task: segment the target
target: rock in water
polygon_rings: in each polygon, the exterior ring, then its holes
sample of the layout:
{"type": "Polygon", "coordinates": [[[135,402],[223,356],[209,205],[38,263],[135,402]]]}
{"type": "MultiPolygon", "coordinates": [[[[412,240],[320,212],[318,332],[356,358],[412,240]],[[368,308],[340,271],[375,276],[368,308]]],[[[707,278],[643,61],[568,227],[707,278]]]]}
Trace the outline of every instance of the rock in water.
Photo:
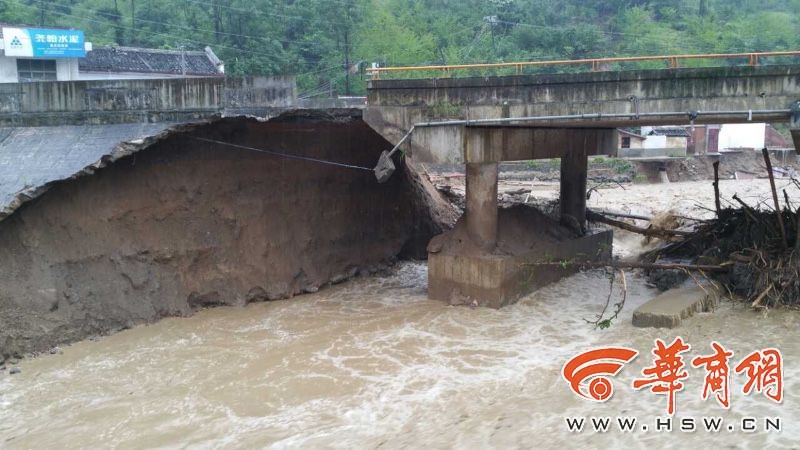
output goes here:
{"type": "Polygon", "coordinates": [[[21,369],[17,367],[14,367],[10,369],[9,374],[12,375],[18,374],[21,373],[21,369]]]}

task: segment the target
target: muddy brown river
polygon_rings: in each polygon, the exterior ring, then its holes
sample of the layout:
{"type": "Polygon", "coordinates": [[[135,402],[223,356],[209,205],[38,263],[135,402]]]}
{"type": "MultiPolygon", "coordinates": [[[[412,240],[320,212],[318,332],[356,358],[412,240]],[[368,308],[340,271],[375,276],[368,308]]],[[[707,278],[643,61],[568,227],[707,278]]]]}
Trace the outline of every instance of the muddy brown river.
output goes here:
{"type": "MultiPolygon", "coordinates": [[[[189,318],[176,318],[63,348],[63,353],[22,360],[19,375],[0,374],[0,448],[19,449],[66,448],[510,448],[800,448],[800,311],[777,310],[758,312],[724,301],[715,312],[699,314],[674,331],[632,328],[631,311],[657,294],[641,279],[629,273],[627,306],[609,330],[596,330],[584,320],[594,318],[606,300],[610,283],[602,271],[579,274],[538,292],[501,311],[449,306],[426,298],[426,266],[421,263],[401,263],[390,276],[358,279],[291,300],[207,310],[189,318]],[[742,377],[733,377],[731,408],[725,411],[711,399],[702,401],[703,371],[690,368],[684,391],[678,393],[676,421],[685,418],[722,417],[725,427],[719,432],[655,431],[655,418],[666,417],[666,397],[629,387],[644,367],[652,364],[650,352],[657,337],[670,341],[679,335],[694,347],[686,358],[708,353],[713,339],[735,352],[734,361],[753,351],[768,347],[779,347],[784,357],[784,399],[779,405],[760,394],[742,395],[742,377]],[[641,352],[613,381],[616,392],[606,404],[592,403],[573,394],[559,372],[566,361],[580,352],[607,345],[626,346],[641,352]],[[569,432],[565,418],[635,417],[639,421],[635,432],[569,432]],[[758,430],[750,434],[740,430],[744,418],[755,418],[758,430]],[[764,419],[780,419],[781,430],[765,430],[764,419]]],[[[598,197],[611,203],[614,194],[598,197]]]]}
{"type": "Polygon", "coordinates": [[[357,280],[293,300],[209,310],[190,318],[171,319],[63,348],[63,353],[21,361],[21,374],[0,376],[0,448],[254,448],[418,448],[558,448],[638,448],[704,446],[739,448],[797,448],[800,444],[800,368],[799,314],[792,311],[752,312],[725,302],[716,312],[697,316],[678,331],[684,339],[706,353],[712,337],[739,354],[774,345],[784,351],[785,395],[782,404],[734,392],[730,412],[709,401],[701,401],[702,374],[693,372],[678,400],[678,417],[719,416],[737,424],[744,416],[782,418],[782,432],[647,432],[569,433],[565,417],[602,416],[635,416],[646,422],[665,415],[665,397],[629,389],[630,382],[645,365],[654,338],[672,339],[676,332],[634,329],[630,324],[631,310],[654,295],[641,278],[628,277],[628,307],[612,329],[599,331],[586,324],[604,303],[609,284],[602,272],[580,274],[524,299],[520,304],[499,311],[449,306],[425,299],[426,269],[422,263],[403,263],[392,276],[357,280]],[[608,344],[629,346],[643,353],[615,379],[616,395],[606,404],[594,404],[571,394],[559,371],[568,358],[589,348],[608,344]]]}

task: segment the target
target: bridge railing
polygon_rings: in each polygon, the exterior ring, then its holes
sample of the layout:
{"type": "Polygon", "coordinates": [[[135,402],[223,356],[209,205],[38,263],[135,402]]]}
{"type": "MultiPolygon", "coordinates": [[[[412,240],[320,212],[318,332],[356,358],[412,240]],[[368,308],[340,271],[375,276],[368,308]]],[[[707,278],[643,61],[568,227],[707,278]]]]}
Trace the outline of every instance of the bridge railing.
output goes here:
{"type": "Polygon", "coordinates": [[[515,69],[517,74],[522,74],[525,68],[536,67],[590,65],[592,71],[602,71],[608,65],[616,63],[630,63],[660,61],[666,62],[670,68],[679,68],[682,61],[713,59],[735,60],[746,59],[748,65],[755,66],[759,65],[764,58],[777,57],[795,57],[800,56],[800,51],[776,51],[770,52],[734,53],[665,55],[649,56],[621,57],[598,58],[569,60],[557,60],[499,63],[415,66],[367,68],[366,73],[374,79],[379,79],[383,75],[414,72],[441,72],[446,78],[454,72],[472,70],[515,69]]]}

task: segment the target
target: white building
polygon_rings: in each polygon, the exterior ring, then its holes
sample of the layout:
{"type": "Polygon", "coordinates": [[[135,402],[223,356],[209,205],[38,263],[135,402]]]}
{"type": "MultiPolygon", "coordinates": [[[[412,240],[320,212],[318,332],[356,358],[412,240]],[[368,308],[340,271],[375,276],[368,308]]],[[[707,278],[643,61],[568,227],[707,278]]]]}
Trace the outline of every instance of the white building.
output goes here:
{"type": "Polygon", "coordinates": [[[208,46],[204,51],[161,50],[140,48],[116,47],[94,48],[91,42],[86,42],[82,30],[57,28],[47,29],[14,25],[0,24],[0,83],[14,83],[40,81],[63,81],[109,79],[176,78],[224,76],[224,65],[208,46]]]}
{"type": "Polygon", "coordinates": [[[722,126],[719,136],[719,148],[723,150],[746,149],[752,149],[759,150],[763,148],[788,148],[792,146],[791,143],[769,124],[763,123],[748,123],[746,124],[726,124],[722,126]]]}

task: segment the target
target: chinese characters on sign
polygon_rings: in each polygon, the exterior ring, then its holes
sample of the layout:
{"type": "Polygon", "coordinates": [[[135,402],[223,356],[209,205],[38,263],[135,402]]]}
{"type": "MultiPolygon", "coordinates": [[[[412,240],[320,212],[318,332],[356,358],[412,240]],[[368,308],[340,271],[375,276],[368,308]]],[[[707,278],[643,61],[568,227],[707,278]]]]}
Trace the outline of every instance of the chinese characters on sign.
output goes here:
{"type": "MultiPolygon", "coordinates": [[[[679,336],[669,344],[657,338],[652,353],[652,364],[645,367],[641,372],[641,377],[632,381],[632,388],[636,390],[648,388],[651,393],[667,396],[667,414],[673,416],[677,409],[677,394],[684,389],[684,382],[689,376],[687,360],[692,368],[705,370],[705,376],[701,396],[704,401],[713,394],[718,404],[727,410],[731,404],[731,377],[734,372],[745,380],[741,391],[743,395],[760,394],[775,402],[781,403],[783,394],[783,360],[781,352],[773,347],[750,353],[735,366],[733,373],[730,368],[730,361],[735,354],[716,341],[711,344],[712,353],[695,357],[690,360],[684,359],[684,355],[691,351],[691,346],[679,336]]],[[[609,347],[590,350],[573,358],[563,366],[562,375],[576,395],[592,401],[605,402],[611,398],[614,391],[610,378],[615,376],[630,362],[638,356],[638,351],[622,347],[609,347]]]]}

